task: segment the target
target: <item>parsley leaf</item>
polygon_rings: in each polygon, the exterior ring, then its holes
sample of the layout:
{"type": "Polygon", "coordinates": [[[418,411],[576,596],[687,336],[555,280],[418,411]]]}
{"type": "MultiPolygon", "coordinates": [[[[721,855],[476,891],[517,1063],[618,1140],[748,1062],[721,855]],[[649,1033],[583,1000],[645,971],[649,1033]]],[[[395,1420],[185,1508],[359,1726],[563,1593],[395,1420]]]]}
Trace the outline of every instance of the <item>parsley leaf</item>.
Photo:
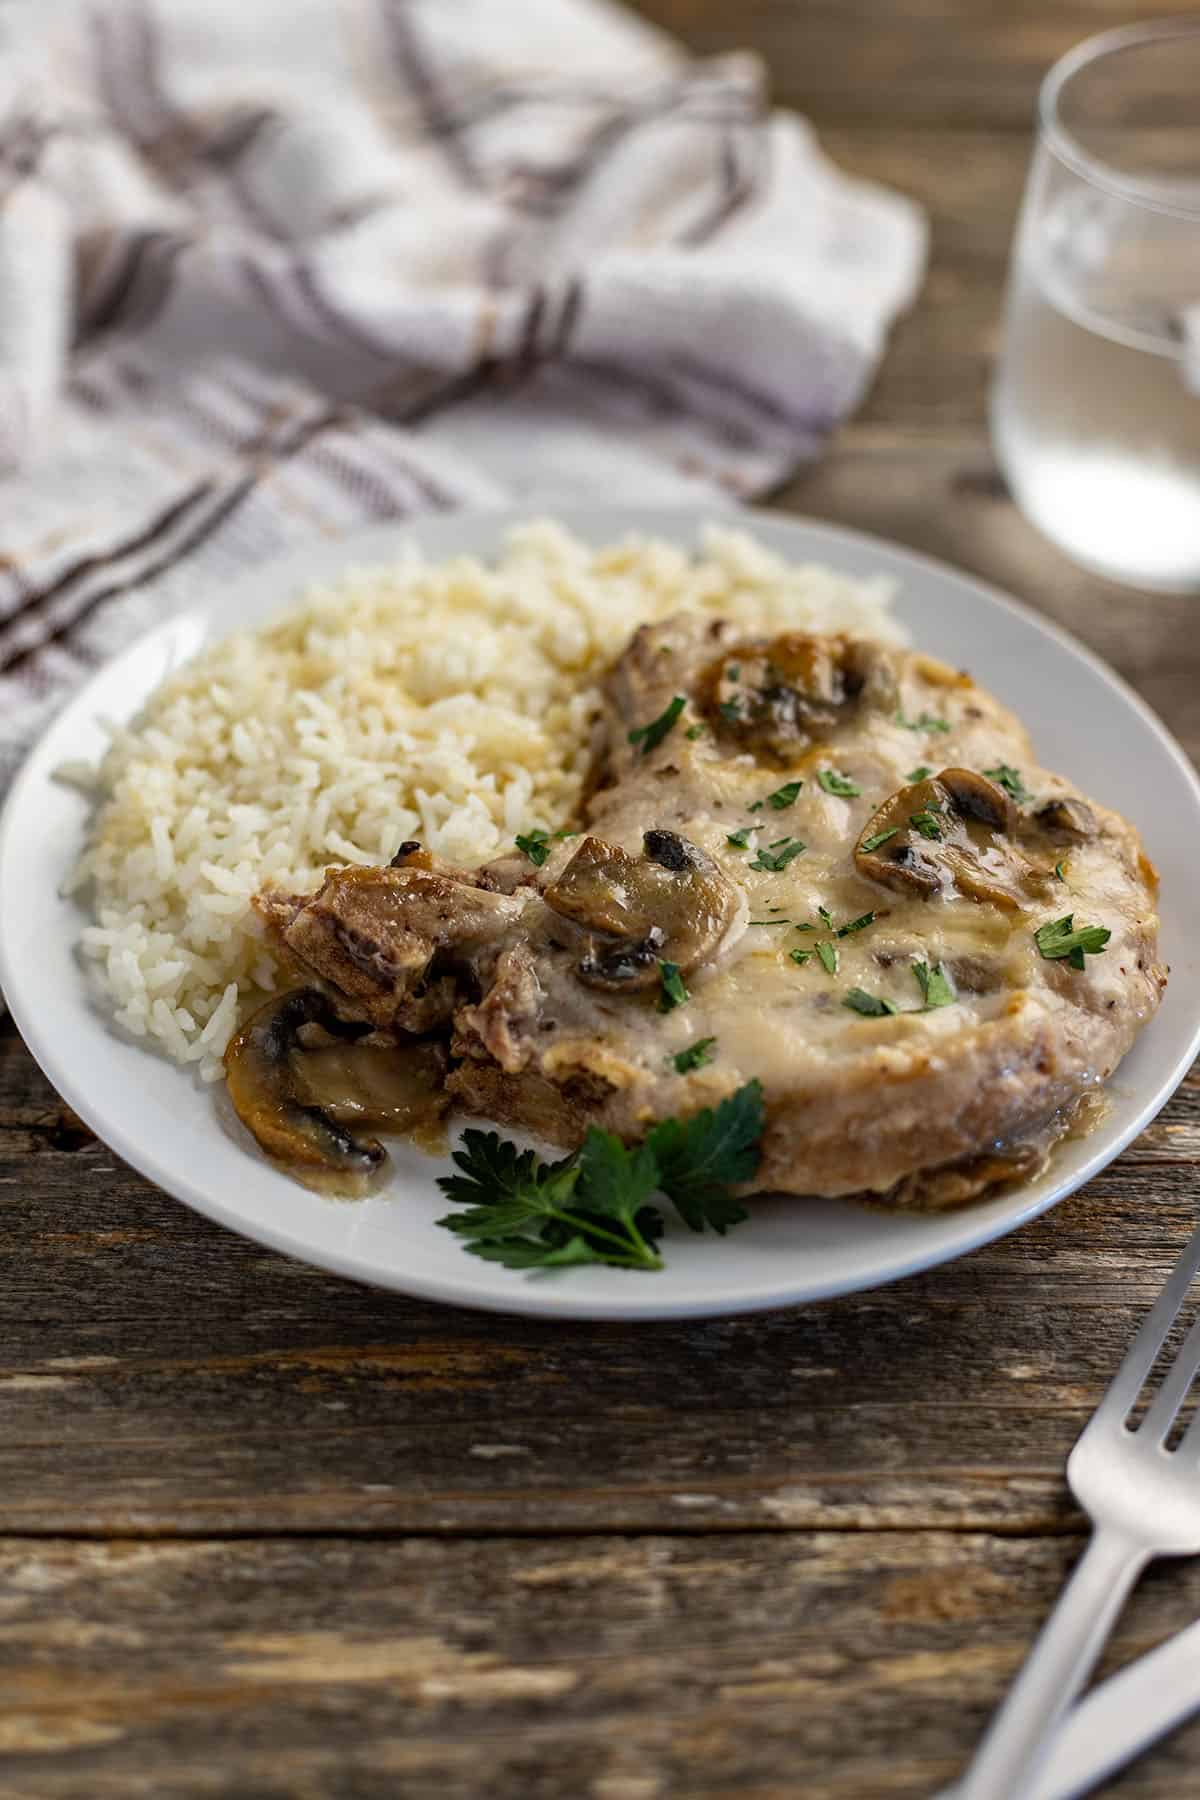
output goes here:
{"type": "Polygon", "coordinates": [[[556,1164],[543,1164],[530,1149],[523,1152],[496,1134],[468,1129],[452,1160],[462,1173],[438,1180],[444,1194],[465,1209],[438,1221],[465,1241],[463,1247],[472,1254],[513,1268],[562,1267],[589,1261],[656,1271],[663,1263],[651,1243],[662,1232],[659,1215],[645,1204],[657,1185],[658,1171],[654,1156],[644,1146],[631,1152],[613,1135],[592,1129],[578,1155],[556,1164]]]}
{"type": "Polygon", "coordinates": [[[1055,864],[1054,871],[1055,877],[1061,882],[1065,883],[1064,862],[1060,861],[1055,864]]]}
{"type": "Polygon", "coordinates": [[[910,824],[924,837],[931,840],[940,840],[942,835],[941,828],[935,813],[931,810],[925,809],[910,815],[910,824]]]}
{"type": "Polygon", "coordinates": [[[715,1035],[698,1040],[686,1049],[676,1054],[671,1058],[676,1072],[682,1075],[704,1066],[712,1061],[712,1048],[717,1042],[715,1035]]]}
{"type": "Polygon", "coordinates": [[[645,725],[630,730],[627,735],[630,744],[639,744],[643,757],[653,751],[673,729],[686,705],[686,697],[677,694],[657,718],[645,725]]]}
{"type": "Polygon", "coordinates": [[[931,966],[921,961],[914,961],[911,966],[915,978],[921,990],[924,1003],[923,1010],[932,1010],[954,1003],[957,997],[940,962],[931,966]]]}
{"type": "Polygon", "coordinates": [[[1033,934],[1042,957],[1051,960],[1067,958],[1075,969],[1083,970],[1085,954],[1098,954],[1104,950],[1111,936],[1110,928],[1092,925],[1075,928],[1072,914],[1039,927],[1033,934]]]}
{"type": "Polygon", "coordinates": [[[893,827],[871,835],[861,843],[860,848],[863,853],[870,853],[899,832],[897,827],[893,827]]]}
{"type": "Polygon", "coordinates": [[[840,956],[835,944],[821,940],[817,942],[815,949],[818,957],[827,973],[832,976],[836,974],[839,966],[840,956]]]}
{"type": "MultiPolygon", "coordinates": [[[[656,1126],[640,1146],[627,1147],[615,1135],[591,1127],[579,1152],[552,1165],[492,1133],[468,1129],[452,1159],[459,1173],[438,1179],[442,1191],[459,1209],[440,1220],[474,1256],[518,1270],[559,1268],[588,1263],[652,1271],[664,1266],[656,1244],[664,1229],[660,1211],[648,1202],[657,1191],[668,1196],[689,1228],[701,1232],[707,1225],[721,1234],[748,1215],[728,1191],[731,1185],[750,1180],[757,1171],[764,1118],[761,1085],[753,1080],[724,1101],[685,1120],[667,1119],[656,1126]]],[[[692,1046],[685,1056],[705,1050],[715,1041],[707,1038],[692,1046]]]]}
{"type": "Polygon", "coordinates": [[[748,838],[752,827],[744,827],[733,833],[727,835],[726,840],[727,844],[737,849],[743,850],[748,847],[748,838]]]}
{"type": "Polygon", "coordinates": [[[741,714],[741,704],[740,697],[735,697],[730,700],[721,703],[718,708],[718,712],[723,719],[731,723],[737,722],[741,714]]]}
{"type": "Polygon", "coordinates": [[[778,841],[780,848],[759,848],[755,859],[748,865],[750,869],[780,872],[796,857],[803,853],[807,847],[803,841],[796,839],[783,839],[778,841]]]}
{"type": "Polygon", "coordinates": [[[916,719],[907,719],[901,710],[897,710],[894,717],[896,723],[909,730],[948,733],[951,727],[948,721],[930,714],[923,710],[916,719]]]}
{"type": "Polygon", "coordinates": [[[661,989],[658,1010],[664,1014],[685,1003],[690,997],[681,977],[679,966],[672,962],[659,959],[658,964],[661,981],[661,989]]]}
{"type": "Polygon", "coordinates": [[[874,912],[870,911],[849,922],[837,928],[836,934],[838,938],[843,938],[861,931],[874,922],[876,916],[874,912]]]}
{"type": "Polygon", "coordinates": [[[818,783],[825,792],[840,797],[857,797],[863,792],[857,783],[835,771],[826,769],[818,771],[818,783]]]}
{"type": "Polygon", "coordinates": [[[1025,787],[1019,771],[1002,762],[998,767],[983,770],[984,776],[1000,785],[1017,803],[1028,802],[1033,796],[1025,787]]]}
{"type": "Polygon", "coordinates": [[[907,773],[905,777],[906,782],[913,784],[917,783],[928,778],[932,772],[932,766],[923,764],[919,764],[907,773]]]}
{"type": "Polygon", "coordinates": [[[803,966],[813,958],[814,952],[810,950],[797,949],[792,950],[788,953],[791,960],[799,966],[803,966]]]}
{"type": "Polygon", "coordinates": [[[686,738],[693,741],[703,737],[705,733],[705,726],[700,722],[689,727],[684,734],[686,738]]]}
{"type": "Polygon", "coordinates": [[[866,1017],[879,1017],[896,1015],[898,1009],[887,999],[874,997],[859,987],[854,987],[843,997],[843,1005],[866,1017]]]}
{"type": "Polygon", "coordinates": [[[658,1161],[660,1188],[672,1201],[684,1222],[694,1231],[702,1231],[706,1224],[722,1235],[731,1226],[748,1217],[744,1208],[728,1191],[731,1185],[753,1179],[760,1160],[759,1142],[764,1122],[762,1087],[754,1079],[720,1103],[715,1110],[706,1108],[684,1121],[674,1118],[663,1120],[651,1130],[645,1143],[658,1161]]]}
{"type": "Polygon", "coordinates": [[[803,781],[798,779],[784,784],[766,797],[766,804],[775,810],[783,810],[793,805],[803,786],[803,781]]]}
{"type": "Polygon", "coordinates": [[[536,829],[527,834],[517,836],[515,840],[516,848],[524,853],[535,866],[541,867],[547,860],[550,854],[551,833],[542,829],[536,829]]]}

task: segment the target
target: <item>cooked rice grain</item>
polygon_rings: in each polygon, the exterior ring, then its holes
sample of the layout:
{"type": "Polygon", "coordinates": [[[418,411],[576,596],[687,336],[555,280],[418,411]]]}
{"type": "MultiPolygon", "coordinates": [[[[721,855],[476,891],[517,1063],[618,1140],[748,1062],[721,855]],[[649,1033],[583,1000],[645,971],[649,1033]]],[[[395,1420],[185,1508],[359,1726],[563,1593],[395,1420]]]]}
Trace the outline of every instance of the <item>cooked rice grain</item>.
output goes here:
{"type": "Polygon", "coordinates": [[[734,618],[752,629],[844,629],[897,641],[883,580],[855,581],[820,566],[790,567],[742,532],[711,527],[697,556],[659,540],[632,538],[596,552],[551,522],[515,530],[495,565],[464,558],[432,566],[412,556],[393,567],[353,571],[258,631],[241,631],[205,652],[160,688],[135,724],[117,731],[98,771],[62,770],[97,797],[93,830],[70,887],[87,893],[94,921],[80,936],[93,990],[119,1026],[215,1081],[225,1046],[243,1010],[273,988],[277,970],[249,901],[264,884],[310,892],[329,863],[385,863],[404,839],[417,838],[449,860],[469,867],[509,847],[517,832],[565,823],[579,795],[598,703],[597,680],[639,623],[686,609],[734,618]]]}

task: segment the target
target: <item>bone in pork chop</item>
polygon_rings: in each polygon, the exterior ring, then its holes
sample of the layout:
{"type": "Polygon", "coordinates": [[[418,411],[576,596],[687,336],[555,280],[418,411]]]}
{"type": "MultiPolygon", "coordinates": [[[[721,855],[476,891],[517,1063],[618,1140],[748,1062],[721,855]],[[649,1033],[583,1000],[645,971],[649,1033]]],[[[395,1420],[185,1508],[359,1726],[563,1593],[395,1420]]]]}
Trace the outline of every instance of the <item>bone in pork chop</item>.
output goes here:
{"type": "Polygon", "coordinates": [[[971,679],[927,657],[841,636],[749,639],[735,625],[684,615],[639,630],[607,679],[601,745],[579,832],[552,843],[542,867],[517,854],[469,873],[408,844],[386,869],[334,868],[311,898],[264,893],[258,907],[300,978],[319,987],[339,1018],[397,1038],[440,1032],[449,1045],[448,1093],[457,1108],[574,1147],[593,1123],[633,1140],[659,1119],[710,1105],[757,1077],[767,1105],[758,1188],[810,1195],[872,1194],[906,1204],[950,1204],[1028,1168],[1075,1105],[1105,1080],[1156,1008],[1167,975],[1156,959],[1155,877],[1131,825],[1036,765],[1024,727],[971,679]],[[1102,930],[1077,946],[1064,916],[1102,930]],[[701,1039],[716,1040],[702,1067],[683,1054],[701,1039]]]}

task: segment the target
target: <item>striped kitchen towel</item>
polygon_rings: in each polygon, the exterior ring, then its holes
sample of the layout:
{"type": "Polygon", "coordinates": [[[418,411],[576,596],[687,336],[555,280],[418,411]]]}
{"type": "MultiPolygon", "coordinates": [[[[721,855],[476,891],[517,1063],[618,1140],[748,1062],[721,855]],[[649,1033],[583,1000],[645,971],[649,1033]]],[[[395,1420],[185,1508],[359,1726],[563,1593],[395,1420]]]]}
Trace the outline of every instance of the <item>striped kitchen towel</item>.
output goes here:
{"type": "Polygon", "coordinates": [[[0,27],[0,788],[31,736],[75,683],[132,635],[259,560],[357,526],[426,509],[510,502],[543,511],[566,499],[707,500],[758,495],[814,454],[864,390],[892,316],[911,298],[924,260],[924,221],[909,201],[835,171],[800,118],[767,110],[762,69],[747,55],[700,62],[606,0],[8,0],[0,27]]]}

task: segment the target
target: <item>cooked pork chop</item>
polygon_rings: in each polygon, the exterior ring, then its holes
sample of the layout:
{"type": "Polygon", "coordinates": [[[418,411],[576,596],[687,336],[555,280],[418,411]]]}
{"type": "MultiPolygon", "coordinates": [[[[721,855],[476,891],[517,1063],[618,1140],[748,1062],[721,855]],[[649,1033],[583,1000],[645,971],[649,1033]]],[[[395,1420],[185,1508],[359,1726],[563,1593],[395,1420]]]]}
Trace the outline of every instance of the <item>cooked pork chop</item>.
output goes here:
{"type": "Polygon", "coordinates": [[[639,630],[609,676],[595,775],[579,832],[553,840],[542,867],[519,855],[464,873],[407,844],[389,868],[332,868],[315,897],[263,894],[259,908],[302,978],[319,986],[339,1016],[400,1037],[441,1031],[450,1041],[449,1093],[461,1109],[573,1147],[592,1123],[635,1139],[657,1120],[709,1105],[757,1077],[767,1110],[757,1188],[813,1195],[873,1194],[901,1203],[949,1204],[1024,1169],[1080,1100],[1108,1077],[1157,1006],[1167,975],[1156,957],[1155,875],[1130,824],[1037,765],[1025,728],[971,679],[927,657],[837,636],[749,640],[734,625],[684,615],[639,630]],[[1038,929],[1065,918],[1111,933],[1103,949],[1066,951],[1038,929]],[[709,1060],[678,1072],[676,1057],[708,1038],[709,1060]]]}

